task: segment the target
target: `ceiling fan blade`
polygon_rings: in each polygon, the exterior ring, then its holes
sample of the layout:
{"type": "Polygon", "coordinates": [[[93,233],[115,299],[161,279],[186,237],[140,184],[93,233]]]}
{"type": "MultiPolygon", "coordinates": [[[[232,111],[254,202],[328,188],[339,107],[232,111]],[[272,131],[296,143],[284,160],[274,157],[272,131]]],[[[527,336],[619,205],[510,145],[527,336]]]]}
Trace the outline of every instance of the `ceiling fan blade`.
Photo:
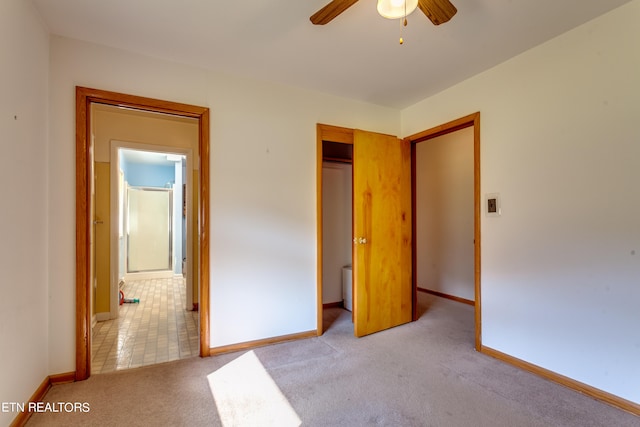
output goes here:
{"type": "Polygon", "coordinates": [[[333,0],[328,4],[310,17],[311,22],[316,25],[324,25],[328,23],[347,9],[357,2],[359,0],[333,0]]]}
{"type": "Polygon", "coordinates": [[[439,25],[448,21],[457,13],[457,8],[448,0],[419,0],[418,6],[422,11],[431,21],[435,25],[439,25]]]}

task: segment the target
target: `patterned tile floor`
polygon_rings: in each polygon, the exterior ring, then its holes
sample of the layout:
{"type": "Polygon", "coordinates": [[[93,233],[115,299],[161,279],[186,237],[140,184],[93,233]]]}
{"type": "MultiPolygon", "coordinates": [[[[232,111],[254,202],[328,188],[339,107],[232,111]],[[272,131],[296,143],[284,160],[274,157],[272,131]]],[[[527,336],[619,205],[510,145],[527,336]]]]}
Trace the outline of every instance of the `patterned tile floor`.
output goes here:
{"type": "Polygon", "coordinates": [[[92,356],[91,372],[95,374],[137,367],[195,356],[199,354],[198,331],[198,312],[186,311],[186,288],[182,277],[152,279],[127,282],[123,288],[126,298],[138,298],[140,303],[124,304],[119,307],[119,318],[97,323],[93,331],[92,356]]]}

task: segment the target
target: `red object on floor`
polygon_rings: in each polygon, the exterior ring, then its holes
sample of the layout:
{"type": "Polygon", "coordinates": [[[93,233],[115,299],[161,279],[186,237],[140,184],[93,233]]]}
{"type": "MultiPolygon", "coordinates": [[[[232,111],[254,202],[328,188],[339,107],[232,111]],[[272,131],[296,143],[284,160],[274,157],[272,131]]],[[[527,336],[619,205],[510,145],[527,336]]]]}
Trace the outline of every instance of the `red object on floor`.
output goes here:
{"type": "Polygon", "coordinates": [[[119,293],[119,305],[122,305],[124,302],[124,294],[122,290],[120,290],[119,293]]]}

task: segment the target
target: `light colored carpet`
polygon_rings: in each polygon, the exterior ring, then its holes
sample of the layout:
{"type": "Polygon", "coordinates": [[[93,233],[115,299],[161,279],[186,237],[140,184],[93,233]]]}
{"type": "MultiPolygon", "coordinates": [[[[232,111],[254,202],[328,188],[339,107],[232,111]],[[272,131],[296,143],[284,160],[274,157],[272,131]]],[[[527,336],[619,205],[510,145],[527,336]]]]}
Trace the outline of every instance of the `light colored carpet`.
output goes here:
{"type": "Polygon", "coordinates": [[[53,387],[45,397],[48,402],[89,402],[89,413],[39,413],[32,416],[27,426],[271,426],[471,426],[475,427],[566,426],[639,426],[640,418],[476,352],[473,348],[473,307],[419,292],[419,321],[359,339],[354,338],[350,313],[340,309],[327,310],[328,331],[321,337],[279,344],[205,359],[194,358],[112,373],[93,376],[87,381],[53,387]]]}

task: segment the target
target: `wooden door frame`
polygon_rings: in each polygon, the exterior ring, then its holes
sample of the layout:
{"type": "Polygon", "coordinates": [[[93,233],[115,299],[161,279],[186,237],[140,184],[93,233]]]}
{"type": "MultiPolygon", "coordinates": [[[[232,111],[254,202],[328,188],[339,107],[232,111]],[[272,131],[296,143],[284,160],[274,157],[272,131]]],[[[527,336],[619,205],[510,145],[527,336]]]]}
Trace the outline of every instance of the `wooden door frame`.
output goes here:
{"type": "Polygon", "coordinates": [[[90,174],[90,153],[93,148],[93,139],[91,133],[91,103],[97,103],[194,118],[198,119],[199,135],[199,190],[198,215],[199,267],[199,323],[200,357],[210,356],[209,267],[210,232],[209,227],[209,165],[210,159],[209,138],[209,125],[210,121],[208,108],[82,87],[76,87],[76,282],[76,381],[89,379],[91,368],[91,327],[89,262],[91,258],[89,242],[90,230],[92,219],[88,217],[91,204],[90,183],[93,178],[90,174]]]}
{"type": "MultiPolygon", "coordinates": [[[[475,347],[477,351],[481,351],[482,347],[481,324],[481,237],[480,225],[481,211],[480,182],[480,111],[412,135],[406,138],[411,142],[412,174],[412,202],[413,210],[412,214],[413,228],[413,249],[412,253],[413,259],[413,288],[417,289],[416,276],[415,272],[417,267],[416,252],[416,217],[415,213],[416,201],[415,187],[416,163],[416,144],[428,140],[473,126],[474,176],[474,282],[475,302],[474,306],[475,338],[475,347]]],[[[414,319],[418,313],[414,312],[414,319]]],[[[416,305],[414,300],[414,310],[416,305]]]]}

